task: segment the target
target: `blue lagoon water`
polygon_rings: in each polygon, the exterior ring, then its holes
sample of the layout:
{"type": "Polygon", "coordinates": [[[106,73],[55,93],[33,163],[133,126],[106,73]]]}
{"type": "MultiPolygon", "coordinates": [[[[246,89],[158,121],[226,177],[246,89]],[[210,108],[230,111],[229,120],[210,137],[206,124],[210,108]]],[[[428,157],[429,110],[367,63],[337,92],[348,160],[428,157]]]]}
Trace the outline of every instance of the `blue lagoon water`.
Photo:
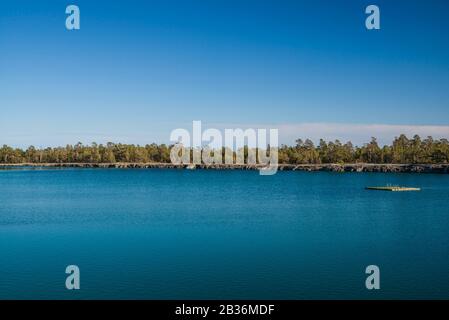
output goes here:
{"type": "Polygon", "coordinates": [[[0,299],[7,299],[109,299],[310,299],[449,298],[449,175],[299,172],[280,172],[273,176],[261,176],[251,171],[202,171],[127,169],[23,169],[19,170],[0,170],[0,299]],[[65,267],[72,264],[79,265],[81,272],[81,291],[65,290],[65,267]],[[381,290],[369,291],[365,288],[365,267],[372,264],[379,265],[381,272],[381,290]],[[388,184],[422,187],[422,191],[398,193],[364,190],[366,186],[388,184]]]}

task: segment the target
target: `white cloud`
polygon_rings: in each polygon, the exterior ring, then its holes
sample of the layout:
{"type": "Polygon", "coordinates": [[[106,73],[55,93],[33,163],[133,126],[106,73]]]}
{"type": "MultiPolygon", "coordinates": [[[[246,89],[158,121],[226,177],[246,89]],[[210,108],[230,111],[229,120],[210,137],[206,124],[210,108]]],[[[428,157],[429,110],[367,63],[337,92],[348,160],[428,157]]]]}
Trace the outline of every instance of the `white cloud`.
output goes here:
{"type": "MultiPolygon", "coordinates": [[[[222,123],[203,122],[203,131],[209,128],[216,128],[224,133],[225,128],[233,129],[237,128],[246,129],[250,128],[257,129],[279,129],[279,143],[291,145],[299,138],[303,139],[310,138],[316,143],[322,138],[328,141],[338,139],[343,142],[350,141],[357,145],[369,142],[372,136],[377,138],[380,144],[390,144],[395,137],[403,133],[410,137],[417,134],[424,138],[430,135],[436,138],[449,138],[449,126],[425,125],[399,125],[377,124],[331,123],[280,123],[276,124],[222,123]]],[[[141,128],[134,130],[128,130],[105,132],[76,132],[67,130],[63,132],[23,132],[19,133],[5,132],[0,126],[0,146],[4,143],[14,146],[25,147],[32,145],[39,147],[54,146],[63,146],[67,144],[74,144],[80,141],[87,144],[95,141],[99,143],[116,142],[139,144],[143,145],[147,143],[169,143],[170,133],[174,128],[184,128],[192,133],[192,122],[174,124],[165,124],[157,127],[141,128]]]]}
{"type": "Polygon", "coordinates": [[[321,138],[328,140],[333,140],[338,139],[344,142],[349,140],[356,144],[360,145],[369,141],[372,137],[376,137],[381,144],[389,144],[397,136],[404,134],[410,137],[417,134],[423,137],[432,136],[435,138],[449,138],[449,126],[423,125],[399,125],[377,124],[322,123],[301,123],[297,124],[282,124],[278,126],[279,132],[283,143],[289,144],[293,143],[295,139],[300,138],[304,139],[307,138],[317,141],[321,138]]]}

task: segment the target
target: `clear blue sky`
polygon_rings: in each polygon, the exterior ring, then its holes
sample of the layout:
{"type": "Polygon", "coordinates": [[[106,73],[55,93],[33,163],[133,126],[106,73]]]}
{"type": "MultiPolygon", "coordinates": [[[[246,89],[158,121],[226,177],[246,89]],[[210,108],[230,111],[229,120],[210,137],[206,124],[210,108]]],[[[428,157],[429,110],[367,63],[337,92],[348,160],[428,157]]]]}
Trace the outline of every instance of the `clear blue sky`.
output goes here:
{"type": "MultiPolygon", "coordinates": [[[[98,1],[88,0],[58,1],[36,1],[11,0],[0,2],[0,142],[20,146],[32,144],[39,146],[108,140],[134,143],[167,142],[171,130],[181,126],[189,128],[192,120],[201,120],[205,123],[227,125],[269,124],[294,127],[298,124],[329,123],[347,125],[379,125],[410,126],[442,126],[443,135],[449,123],[449,1],[390,1],[333,0],[321,1],[248,1],[242,0],[204,1],[138,1],[130,0],[98,1]],[[381,9],[381,31],[368,31],[365,27],[365,6],[376,3],[381,9]],[[81,31],[65,30],[65,7],[69,4],[79,5],[81,12],[81,31]]],[[[328,134],[350,140],[352,132],[328,134]]],[[[283,137],[290,140],[303,132],[291,132],[283,137]]]]}

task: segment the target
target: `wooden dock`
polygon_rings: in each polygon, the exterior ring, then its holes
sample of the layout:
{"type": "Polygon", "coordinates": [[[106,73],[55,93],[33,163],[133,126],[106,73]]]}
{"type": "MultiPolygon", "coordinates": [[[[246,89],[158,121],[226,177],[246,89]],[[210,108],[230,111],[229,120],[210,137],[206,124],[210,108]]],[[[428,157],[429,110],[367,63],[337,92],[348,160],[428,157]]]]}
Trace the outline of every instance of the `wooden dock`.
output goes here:
{"type": "Polygon", "coordinates": [[[419,188],[409,187],[391,186],[388,186],[384,187],[366,187],[367,190],[371,190],[386,191],[398,192],[413,191],[421,191],[421,189],[419,188]]]}

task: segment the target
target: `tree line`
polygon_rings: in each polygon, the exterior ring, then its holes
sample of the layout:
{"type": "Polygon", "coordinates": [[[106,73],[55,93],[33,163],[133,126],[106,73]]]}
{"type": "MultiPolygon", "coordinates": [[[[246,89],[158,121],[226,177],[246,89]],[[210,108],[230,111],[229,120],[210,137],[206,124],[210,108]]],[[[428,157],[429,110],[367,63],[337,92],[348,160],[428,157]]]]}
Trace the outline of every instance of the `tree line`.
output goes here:
{"type": "Polygon", "coordinates": [[[339,163],[348,163],[405,164],[422,164],[449,163],[449,141],[446,139],[434,139],[430,136],[424,139],[417,135],[410,139],[406,135],[402,134],[394,139],[391,145],[380,146],[374,136],[369,143],[365,143],[361,147],[355,146],[350,142],[343,143],[338,140],[327,142],[321,139],[316,147],[310,139],[304,140],[298,139],[295,146],[282,146],[279,153],[279,163],[302,164],[339,163]]]}
{"type": "MultiPolygon", "coordinates": [[[[380,146],[375,138],[361,146],[355,146],[350,142],[343,143],[338,140],[326,142],[322,138],[316,146],[310,139],[304,140],[300,139],[296,140],[296,145],[291,146],[283,145],[278,148],[279,164],[306,164],[339,163],[418,164],[449,163],[449,141],[445,139],[434,139],[430,136],[422,140],[417,134],[411,140],[404,135],[400,135],[389,145],[380,146]]],[[[93,143],[89,145],[77,144],[64,147],[46,148],[36,148],[31,146],[25,150],[4,145],[0,149],[0,163],[9,163],[13,164],[28,163],[113,163],[119,162],[136,163],[169,163],[171,146],[164,144],[148,144],[144,146],[129,144],[113,143],[101,144],[93,143]]],[[[245,147],[245,158],[249,148],[245,147]]]]}

